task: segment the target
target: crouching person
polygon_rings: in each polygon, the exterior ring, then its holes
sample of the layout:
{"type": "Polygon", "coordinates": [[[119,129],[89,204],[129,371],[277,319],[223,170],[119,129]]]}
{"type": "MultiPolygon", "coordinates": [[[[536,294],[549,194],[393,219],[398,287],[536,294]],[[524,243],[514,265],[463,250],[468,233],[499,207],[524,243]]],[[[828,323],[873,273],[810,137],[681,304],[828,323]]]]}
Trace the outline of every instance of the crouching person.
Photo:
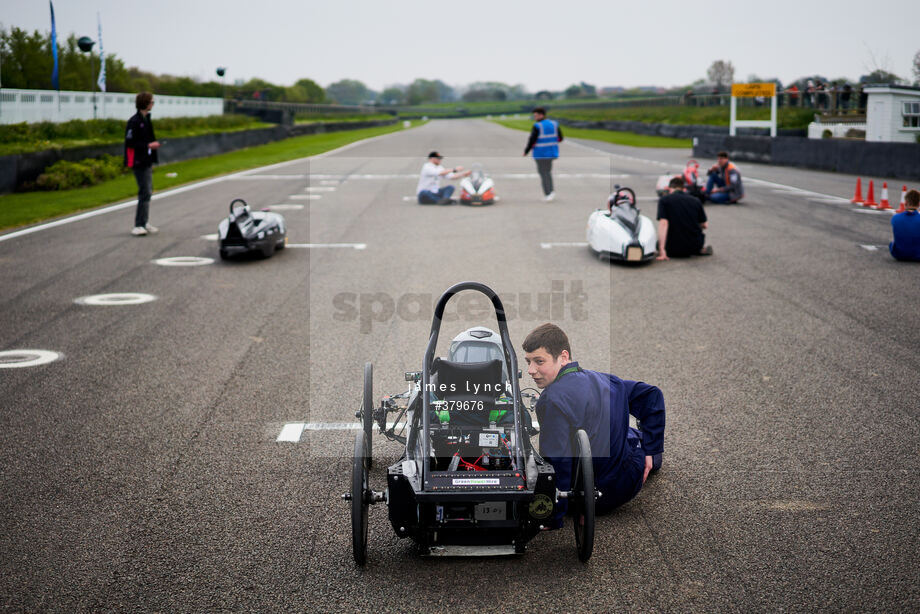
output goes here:
{"type": "MultiPolygon", "coordinates": [[[[583,369],[571,359],[571,350],[567,336],[558,326],[548,323],[535,328],[525,339],[523,345],[529,374],[542,391],[536,409],[540,425],[540,454],[555,468],[557,489],[564,492],[571,489],[573,460],[576,455],[573,446],[574,433],[579,429],[585,430],[591,443],[596,488],[602,493],[596,504],[596,513],[607,513],[635,497],[643,486],[650,472],[661,467],[665,421],[665,407],[662,393],[658,388],[641,382],[622,380],[615,375],[583,369]],[[629,413],[636,417],[640,425],[640,430],[629,427],[629,413]]],[[[552,527],[562,527],[567,502],[563,499],[557,503],[552,527]]]]}

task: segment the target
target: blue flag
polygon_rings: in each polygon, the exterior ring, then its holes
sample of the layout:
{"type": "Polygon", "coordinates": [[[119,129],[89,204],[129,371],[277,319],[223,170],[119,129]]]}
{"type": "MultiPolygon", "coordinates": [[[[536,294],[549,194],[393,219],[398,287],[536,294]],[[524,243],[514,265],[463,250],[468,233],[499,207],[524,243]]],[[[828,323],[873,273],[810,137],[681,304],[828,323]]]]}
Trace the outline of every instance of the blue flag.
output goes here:
{"type": "Polygon", "coordinates": [[[53,2],[49,1],[51,16],[51,43],[53,59],[53,70],[51,78],[52,88],[59,91],[60,90],[59,79],[59,74],[58,53],[56,31],[55,19],[53,6],[53,2]]]}

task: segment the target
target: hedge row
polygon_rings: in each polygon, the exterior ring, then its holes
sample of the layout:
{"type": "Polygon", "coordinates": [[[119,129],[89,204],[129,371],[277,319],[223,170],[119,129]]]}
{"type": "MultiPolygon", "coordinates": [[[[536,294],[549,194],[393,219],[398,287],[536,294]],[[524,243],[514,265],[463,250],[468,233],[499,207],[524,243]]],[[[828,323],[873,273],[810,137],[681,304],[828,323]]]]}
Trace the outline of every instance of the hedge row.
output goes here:
{"type": "Polygon", "coordinates": [[[36,180],[34,184],[23,186],[23,191],[34,190],[42,190],[46,191],[63,190],[94,185],[113,178],[128,172],[121,157],[109,155],[104,155],[99,158],[90,158],[75,162],[61,160],[47,167],[44,172],[36,180]]]}

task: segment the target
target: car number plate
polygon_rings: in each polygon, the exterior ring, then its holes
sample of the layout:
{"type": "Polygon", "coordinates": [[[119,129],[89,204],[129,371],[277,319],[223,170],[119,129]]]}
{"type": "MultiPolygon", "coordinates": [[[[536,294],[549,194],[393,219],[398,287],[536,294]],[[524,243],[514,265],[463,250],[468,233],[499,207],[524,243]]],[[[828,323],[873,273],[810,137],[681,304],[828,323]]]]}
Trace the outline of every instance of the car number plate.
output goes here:
{"type": "Polygon", "coordinates": [[[475,505],[475,520],[506,520],[506,507],[504,503],[484,503],[475,505]]]}
{"type": "Polygon", "coordinates": [[[627,261],[640,261],[643,255],[642,248],[637,246],[632,246],[627,248],[627,261]]]}

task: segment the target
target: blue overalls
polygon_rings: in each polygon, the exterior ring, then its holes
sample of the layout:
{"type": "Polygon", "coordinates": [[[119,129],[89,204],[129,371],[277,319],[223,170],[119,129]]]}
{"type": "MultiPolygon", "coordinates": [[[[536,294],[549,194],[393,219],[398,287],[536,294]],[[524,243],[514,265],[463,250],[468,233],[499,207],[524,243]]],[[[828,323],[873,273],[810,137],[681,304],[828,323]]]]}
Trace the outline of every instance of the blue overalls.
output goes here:
{"type": "MultiPolygon", "coordinates": [[[[540,454],[553,465],[556,475],[557,489],[564,492],[571,489],[573,459],[576,454],[573,446],[574,432],[584,428],[591,443],[596,487],[602,494],[596,505],[597,513],[606,513],[633,498],[641,490],[646,456],[660,457],[663,450],[665,407],[662,393],[657,387],[635,381],[623,380],[611,374],[581,369],[575,361],[562,368],[555,381],[545,388],[538,401],[536,410],[540,425],[540,454]],[[629,427],[629,413],[640,421],[641,431],[629,427]]],[[[561,527],[567,504],[564,499],[557,503],[553,526],[561,527]]]]}

